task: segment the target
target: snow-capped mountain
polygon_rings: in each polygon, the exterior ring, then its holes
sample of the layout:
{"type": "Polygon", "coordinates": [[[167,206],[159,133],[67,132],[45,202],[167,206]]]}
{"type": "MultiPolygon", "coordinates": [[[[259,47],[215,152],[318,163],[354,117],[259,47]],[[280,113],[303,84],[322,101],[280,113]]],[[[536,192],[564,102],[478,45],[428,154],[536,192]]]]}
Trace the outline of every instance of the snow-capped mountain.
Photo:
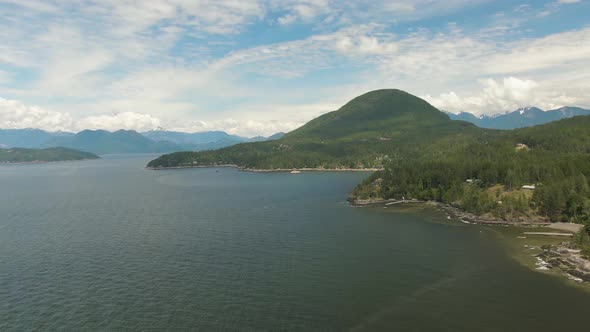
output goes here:
{"type": "Polygon", "coordinates": [[[520,108],[514,111],[501,114],[476,116],[468,112],[462,112],[458,114],[447,113],[451,119],[465,121],[473,123],[480,127],[498,129],[512,129],[533,126],[575,116],[590,115],[590,110],[577,107],[572,107],[567,106],[552,110],[544,111],[536,107],[528,107],[520,108]]]}

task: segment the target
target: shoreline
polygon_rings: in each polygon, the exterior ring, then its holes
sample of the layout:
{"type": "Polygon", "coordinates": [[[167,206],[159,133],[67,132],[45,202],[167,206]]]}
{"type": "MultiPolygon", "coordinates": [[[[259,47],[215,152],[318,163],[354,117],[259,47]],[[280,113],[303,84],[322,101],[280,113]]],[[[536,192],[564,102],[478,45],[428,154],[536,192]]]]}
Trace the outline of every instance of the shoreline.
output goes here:
{"type": "Polygon", "coordinates": [[[48,164],[66,162],[73,162],[84,161],[95,160],[100,159],[100,157],[98,158],[94,158],[74,159],[65,160],[47,161],[40,161],[20,162],[0,162],[0,166],[5,165],[3,166],[16,165],[29,165],[44,164],[48,164]]]}
{"type": "Polygon", "coordinates": [[[546,228],[556,230],[552,232],[544,231],[522,232],[517,239],[526,239],[530,236],[544,244],[533,246],[524,244],[524,249],[539,249],[540,253],[533,255],[535,263],[531,265],[524,265],[535,271],[548,272],[557,272],[565,278],[576,283],[585,285],[590,284],[590,260],[582,255],[582,250],[572,241],[576,234],[584,229],[584,225],[569,223],[552,223],[548,221],[523,221],[490,219],[481,217],[444,203],[433,201],[381,199],[368,199],[366,200],[350,200],[350,205],[354,207],[387,206],[411,203],[416,204],[424,204],[435,208],[445,213],[448,219],[454,219],[470,225],[500,226],[526,229],[527,228],[546,228]],[[559,237],[569,237],[572,239],[555,244],[554,240],[559,237]]]}
{"type": "Polygon", "coordinates": [[[357,199],[349,200],[351,206],[364,207],[379,205],[389,206],[399,204],[425,204],[433,206],[445,212],[449,217],[457,219],[464,223],[469,224],[496,225],[504,225],[538,227],[549,227],[552,223],[548,221],[533,221],[511,220],[493,219],[487,218],[468,212],[464,211],[457,207],[447,204],[435,201],[424,201],[415,199],[407,200],[387,199],[389,200],[377,199],[369,199],[365,200],[357,199]]]}
{"type": "Polygon", "coordinates": [[[382,168],[313,168],[286,168],[268,169],[248,168],[233,164],[223,164],[219,165],[198,165],[184,166],[162,167],[145,167],[146,169],[151,170],[161,170],[180,169],[203,168],[226,168],[226,167],[239,169],[239,171],[259,173],[288,173],[293,171],[306,172],[373,172],[382,170],[382,168]]]}

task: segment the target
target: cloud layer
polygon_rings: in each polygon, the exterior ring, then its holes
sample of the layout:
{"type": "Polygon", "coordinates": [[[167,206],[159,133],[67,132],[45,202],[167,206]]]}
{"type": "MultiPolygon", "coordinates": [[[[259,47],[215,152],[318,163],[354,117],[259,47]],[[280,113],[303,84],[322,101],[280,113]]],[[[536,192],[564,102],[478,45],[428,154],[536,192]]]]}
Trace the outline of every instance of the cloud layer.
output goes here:
{"type": "Polygon", "coordinates": [[[76,130],[88,128],[148,130],[157,127],[190,131],[221,129],[244,135],[268,134],[292,129],[325,112],[333,110],[355,96],[372,89],[392,87],[422,96],[438,107],[454,112],[499,113],[530,105],[548,108],[566,105],[590,106],[590,27],[582,14],[590,8],[589,1],[550,0],[518,5],[484,0],[458,0],[442,1],[420,0],[369,1],[317,0],[232,0],[208,1],[170,0],[138,1],[124,0],[47,2],[32,0],[0,0],[0,97],[0,128],[37,127],[50,130],[76,130]]]}

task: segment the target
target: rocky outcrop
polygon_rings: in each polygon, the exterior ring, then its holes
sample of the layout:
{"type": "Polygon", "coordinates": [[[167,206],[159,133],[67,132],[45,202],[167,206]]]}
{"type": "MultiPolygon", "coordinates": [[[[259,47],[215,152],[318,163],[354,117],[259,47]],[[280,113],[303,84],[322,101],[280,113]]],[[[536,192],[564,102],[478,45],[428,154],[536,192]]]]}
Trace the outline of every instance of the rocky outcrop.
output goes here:
{"type": "Polygon", "coordinates": [[[544,251],[536,256],[540,261],[543,267],[551,269],[559,269],[570,276],[574,280],[580,282],[590,282],[590,260],[586,259],[581,253],[581,250],[571,243],[565,242],[558,245],[546,245],[539,247],[544,251]]]}

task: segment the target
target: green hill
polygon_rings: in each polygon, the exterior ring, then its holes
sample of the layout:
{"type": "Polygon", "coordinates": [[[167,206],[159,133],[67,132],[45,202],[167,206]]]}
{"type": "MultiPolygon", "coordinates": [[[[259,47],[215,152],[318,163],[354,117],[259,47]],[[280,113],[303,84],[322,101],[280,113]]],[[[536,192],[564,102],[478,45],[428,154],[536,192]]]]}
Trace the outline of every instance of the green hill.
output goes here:
{"type": "Polygon", "coordinates": [[[481,130],[472,124],[459,121],[451,121],[448,116],[421,99],[400,90],[378,90],[367,93],[352,100],[338,110],[323,115],[277,140],[267,142],[247,143],[213,151],[191,152],[181,152],[165,155],[150,162],[148,168],[230,164],[245,168],[274,169],[299,168],[380,168],[385,160],[414,146],[419,145],[451,135],[471,135],[481,130]]]}
{"type": "Polygon", "coordinates": [[[400,90],[389,90],[373,91],[355,98],[336,111],[325,114],[311,121],[305,125],[287,134],[285,138],[305,140],[336,140],[345,141],[361,139],[374,139],[382,137],[392,138],[403,132],[413,130],[418,125],[424,128],[449,124],[449,117],[423,100],[400,90]]]}
{"type": "Polygon", "coordinates": [[[97,159],[99,157],[91,153],[60,147],[55,148],[37,149],[20,148],[0,149],[0,163],[22,163],[45,162],[66,161],[90,159],[97,159]]]}

